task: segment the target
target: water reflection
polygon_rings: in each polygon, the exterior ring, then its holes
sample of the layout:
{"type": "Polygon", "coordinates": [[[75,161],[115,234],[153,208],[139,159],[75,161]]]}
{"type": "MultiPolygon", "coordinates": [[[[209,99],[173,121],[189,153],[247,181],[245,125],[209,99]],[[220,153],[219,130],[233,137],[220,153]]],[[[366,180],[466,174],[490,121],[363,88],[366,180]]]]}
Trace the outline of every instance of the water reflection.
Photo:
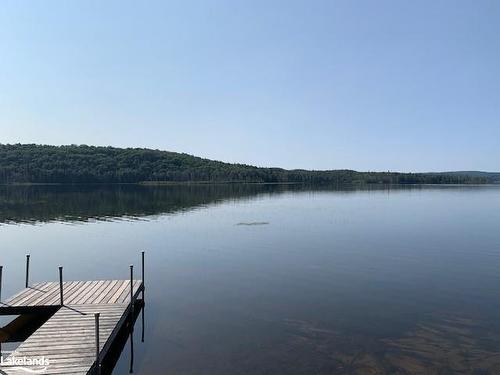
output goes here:
{"type": "Polygon", "coordinates": [[[95,220],[107,220],[121,218],[139,218],[161,214],[178,212],[212,204],[230,199],[242,199],[254,197],[260,194],[267,194],[280,193],[294,188],[283,185],[247,185],[184,185],[162,186],[120,185],[76,185],[0,186],[0,223],[31,223],[57,221],[66,221],[73,222],[95,220]]]}
{"type": "MultiPolygon", "coordinates": [[[[151,216],[180,212],[232,200],[247,200],[265,196],[302,192],[334,192],[346,194],[362,191],[385,191],[389,193],[394,190],[421,190],[423,186],[347,185],[340,186],[289,184],[229,184],[195,185],[179,185],[153,186],[143,185],[56,185],[0,186],[0,223],[36,223],[57,221],[68,222],[82,222],[96,220],[133,219],[151,216]]],[[[489,186],[462,186],[457,189],[487,189],[489,186]]],[[[458,188],[447,186],[436,186],[432,189],[458,188]]],[[[268,223],[238,223],[242,225],[255,225],[268,223]]]]}
{"type": "Polygon", "coordinates": [[[133,314],[130,314],[128,322],[122,326],[105,357],[103,359],[101,363],[101,368],[100,375],[112,375],[116,365],[122,354],[126,348],[128,341],[129,345],[129,353],[128,357],[129,363],[129,373],[134,373],[134,353],[135,355],[134,346],[134,329],[138,317],[141,316],[141,328],[142,332],[140,336],[144,337],[145,327],[145,322],[144,311],[145,305],[143,293],[143,298],[136,301],[133,311],[133,314]]]}
{"type": "Polygon", "coordinates": [[[142,332],[124,331],[119,362],[107,366],[117,374],[127,374],[131,364],[137,374],[314,374],[500,374],[500,230],[500,187],[479,186],[399,187],[309,187],[297,185],[237,185],[148,187],[144,186],[0,187],[0,221],[4,223],[51,223],[44,225],[1,225],[2,255],[10,264],[6,287],[17,290],[25,270],[23,258],[28,248],[34,256],[34,279],[52,275],[54,262],[65,264],[74,279],[122,278],[126,260],[145,248],[148,252],[148,308],[147,341],[141,346],[142,332]],[[63,225],[67,222],[92,222],[86,225],[63,225]],[[152,218],[156,220],[118,220],[114,219],[152,218]]]}

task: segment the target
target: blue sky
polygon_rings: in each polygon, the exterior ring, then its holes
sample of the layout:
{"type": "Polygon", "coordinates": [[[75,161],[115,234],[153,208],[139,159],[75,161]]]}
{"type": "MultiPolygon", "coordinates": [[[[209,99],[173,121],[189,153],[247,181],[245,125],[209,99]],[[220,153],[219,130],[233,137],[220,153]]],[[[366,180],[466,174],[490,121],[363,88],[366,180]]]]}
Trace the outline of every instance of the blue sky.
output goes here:
{"type": "Polygon", "coordinates": [[[451,0],[303,1],[118,1],[2,1],[0,8],[0,143],[86,144],[147,147],[183,152],[225,161],[291,168],[423,171],[458,170],[500,170],[500,2],[451,0]]]}

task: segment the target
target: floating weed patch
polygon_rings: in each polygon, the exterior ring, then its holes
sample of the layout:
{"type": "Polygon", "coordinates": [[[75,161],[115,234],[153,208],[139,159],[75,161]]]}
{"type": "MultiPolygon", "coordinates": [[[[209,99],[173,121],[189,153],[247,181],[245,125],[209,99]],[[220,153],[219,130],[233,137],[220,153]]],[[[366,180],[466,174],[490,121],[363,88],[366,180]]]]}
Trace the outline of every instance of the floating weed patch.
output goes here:
{"type": "Polygon", "coordinates": [[[263,225],[267,225],[270,223],[268,222],[240,222],[235,225],[242,226],[252,226],[263,225]]]}

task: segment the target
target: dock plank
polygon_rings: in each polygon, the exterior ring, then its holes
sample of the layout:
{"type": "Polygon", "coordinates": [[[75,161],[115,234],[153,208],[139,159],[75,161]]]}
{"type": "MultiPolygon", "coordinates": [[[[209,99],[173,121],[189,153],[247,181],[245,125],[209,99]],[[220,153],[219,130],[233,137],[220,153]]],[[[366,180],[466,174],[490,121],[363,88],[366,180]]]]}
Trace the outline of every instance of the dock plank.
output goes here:
{"type": "MultiPolygon", "coordinates": [[[[108,303],[112,304],[117,303],[130,303],[130,280],[97,280],[95,281],[69,281],[63,283],[64,300],[65,304],[79,304],[108,303]]],[[[24,289],[13,297],[3,301],[0,306],[0,310],[4,307],[13,306],[18,307],[41,306],[57,306],[60,302],[60,296],[59,283],[55,282],[37,284],[41,286],[34,285],[24,289]]],[[[134,294],[142,287],[142,281],[138,280],[133,280],[134,294]]]]}
{"type": "MultiPolygon", "coordinates": [[[[50,361],[44,374],[74,374],[89,375],[93,369],[95,362],[95,313],[100,313],[100,357],[105,356],[117,334],[130,314],[130,280],[94,280],[92,281],[68,281],[63,283],[64,299],[65,305],[60,307],[59,282],[53,282],[37,283],[23,290],[4,302],[0,303],[0,313],[7,312],[13,307],[32,308],[34,313],[38,307],[54,307],[55,313],[13,352],[6,360],[10,357],[17,357],[38,358],[43,356],[50,361]]],[[[25,370],[6,366],[0,366],[0,372],[7,375],[27,374],[25,370]]],[[[133,280],[133,294],[134,300],[138,297],[144,286],[141,280],[133,280]]],[[[40,368],[30,367],[32,371],[40,368]]]]}

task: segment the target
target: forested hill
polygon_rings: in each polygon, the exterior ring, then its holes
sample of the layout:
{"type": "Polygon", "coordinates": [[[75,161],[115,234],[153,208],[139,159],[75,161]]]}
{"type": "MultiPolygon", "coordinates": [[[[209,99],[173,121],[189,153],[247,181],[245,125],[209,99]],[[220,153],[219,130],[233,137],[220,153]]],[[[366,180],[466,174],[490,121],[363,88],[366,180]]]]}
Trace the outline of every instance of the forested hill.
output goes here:
{"type": "Polygon", "coordinates": [[[467,174],[434,173],[426,174],[357,172],[350,170],[315,171],[299,170],[287,170],[276,168],[260,168],[248,165],[227,163],[205,159],[181,153],[135,148],[98,147],[81,145],[57,146],[26,144],[0,145],[0,183],[127,183],[150,182],[291,182],[318,183],[432,183],[436,184],[451,183],[487,183],[492,181],[484,175],[475,176],[467,174]]]}

